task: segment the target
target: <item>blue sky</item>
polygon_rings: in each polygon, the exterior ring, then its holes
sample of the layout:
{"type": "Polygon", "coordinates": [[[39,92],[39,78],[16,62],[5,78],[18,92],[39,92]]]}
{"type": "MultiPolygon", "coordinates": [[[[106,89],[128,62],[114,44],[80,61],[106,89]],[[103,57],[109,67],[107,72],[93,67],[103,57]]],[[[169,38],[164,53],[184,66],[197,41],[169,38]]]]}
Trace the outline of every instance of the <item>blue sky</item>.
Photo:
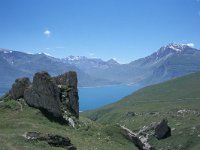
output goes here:
{"type": "Polygon", "coordinates": [[[90,57],[99,57],[104,59],[115,58],[119,61],[125,63],[148,55],[160,48],[162,46],[172,42],[181,43],[194,43],[196,48],[200,48],[200,0],[0,0],[0,48],[4,48],[33,53],[45,52],[57,57],[65,57],[69,55],[82,55],[90,57]]]}

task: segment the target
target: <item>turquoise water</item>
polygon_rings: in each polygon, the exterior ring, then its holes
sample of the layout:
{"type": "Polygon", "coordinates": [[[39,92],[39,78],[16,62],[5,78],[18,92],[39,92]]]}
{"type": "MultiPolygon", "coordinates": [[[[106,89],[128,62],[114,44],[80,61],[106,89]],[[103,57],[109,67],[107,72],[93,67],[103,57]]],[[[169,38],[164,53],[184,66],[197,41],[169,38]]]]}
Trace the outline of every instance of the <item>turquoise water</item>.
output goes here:
{"type": "Polygon", "coordinates": [[[93,109],[115,102],[128,95],[134,92],[140,88],[140,86],[134,85],[128,86],[130,85],[116,85],[114,86],[105,86],[101,87],[85,88],[79,88],[80,110],[81,111],[89,110],[93,109]]]}
{"type": "MultiPolygon", "coordinates": [[[[105,86],[99,87],[83,88],[79,88],[79,95],[80,111],[95,109],[102,106],[115,102],[126,96],[139,89],[140,87],[136,85],[130,85],[132,86],[126,85],[115,85],[113,86],[105,86]]],[[[0,96],[4,94],[2,93],[0,93],[0,96]]]]}

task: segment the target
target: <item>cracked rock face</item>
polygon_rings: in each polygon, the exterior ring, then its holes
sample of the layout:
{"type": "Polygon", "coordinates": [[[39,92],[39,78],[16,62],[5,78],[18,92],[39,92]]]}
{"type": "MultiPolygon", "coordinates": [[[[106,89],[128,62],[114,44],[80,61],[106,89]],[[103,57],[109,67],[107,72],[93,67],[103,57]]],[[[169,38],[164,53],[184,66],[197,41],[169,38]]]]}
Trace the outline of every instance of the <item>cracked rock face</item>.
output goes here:
{"type": "Polygon", "coordinates": [[[63,122],[68,122],[71,126],[75,127],[75,121],[78,117],[79,119],[79,101],[77,85],[77,76],[76,72],[71,71],[59,76],[55,77],[51,77],[48,73],[43,71],[44,72],[39,72],[34,75],[32,84],[29,79],[30,78],[21,78],[17,79],[10,90],[3,98],[10,98],[16,100],[23,98],[29,106],[31,106],[39,109],[43,112],[46,117],[49,117],[49,119],[54,119],[63,122]]]}
{"type": "Polygon", "coordinates": [[[38,72],[40,73],[36,73],[33,79],[33,81],[32,86],[25,90],[24,94],[24,98],[27,103],[31,106],[38,108],[44,109],[51,113],[56,117],[60,117],[62,116],[62,112],[60,106],[60,90],[57,86],[53,81],[50,76],[47,72],[38,72]]]}
{"type": "Polygon", "coordinates": [[[29,87],[31,83],[29,79],[30,78],[23,77],[25,78],[20,78],[16,79],[14,85],[13,83],[12,87],[9,92],[9,96],[13,99],[17,99],[25,97],[24,96],[24,91],[29,87]]]}
{"type": "Polygon", "coordinates": [[[79,100],[78,102],[79,98],[78,95],[77,82],[78,84],[76,72],[71,71],[69,72],[68,72],[64,74],[53,78],[57,85],[62,85],[66,85],[64,86],[65,87],[61,86],[61,88],[64,88],[67,90],[67,94],[64,92],[63,91],[62,101],[68,101],[69,105],[68,103],[68,108],[72,114],[78,118],[79,116],[79,100]]]}

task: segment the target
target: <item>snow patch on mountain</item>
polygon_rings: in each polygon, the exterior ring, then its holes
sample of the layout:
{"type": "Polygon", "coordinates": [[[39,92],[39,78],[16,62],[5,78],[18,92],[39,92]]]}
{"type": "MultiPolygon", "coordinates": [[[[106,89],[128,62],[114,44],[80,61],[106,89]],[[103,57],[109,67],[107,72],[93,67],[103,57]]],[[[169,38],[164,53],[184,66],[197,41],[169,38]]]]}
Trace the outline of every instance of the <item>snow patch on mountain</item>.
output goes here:
{"type": "Polygon", "coordinates": [[[0,52],[3,52],[5,54],[14,52],[12,50],[2,49],[0,49],[0,52]]]}
{"type": "Polygon", "coordinates": [[[169,49],[171,49],[177,52],[181,52],[182,51],[186,48],[189,47],[193,48],[194,46],[194,44],[192,43],[182,44],[173,43],[169,44],[163,47],[164,50],[169,49]]]}
{"type": "Polygon", "coordinates": [[[70,61],[75,61],[87,59],[85,56],[73,56],[71,55],[67,57],[66,56],[65,60],[70,61]]]}

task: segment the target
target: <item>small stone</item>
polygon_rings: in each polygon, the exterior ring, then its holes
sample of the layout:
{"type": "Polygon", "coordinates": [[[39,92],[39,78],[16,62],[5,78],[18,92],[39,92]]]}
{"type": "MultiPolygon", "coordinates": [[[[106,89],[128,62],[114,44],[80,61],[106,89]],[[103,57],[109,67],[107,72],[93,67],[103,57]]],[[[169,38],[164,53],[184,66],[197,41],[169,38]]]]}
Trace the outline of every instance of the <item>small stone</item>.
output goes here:
{"type": "Polygon", "coordinates": [[[126,115],[128,117],[132,117],[136,115],[135,112],[127,112],[126,115]]]}
{"type": "Polygon", "coordinates": [[[171,131],[175,131],[176,129],[177,128],[172,128],[171,131]]]}

